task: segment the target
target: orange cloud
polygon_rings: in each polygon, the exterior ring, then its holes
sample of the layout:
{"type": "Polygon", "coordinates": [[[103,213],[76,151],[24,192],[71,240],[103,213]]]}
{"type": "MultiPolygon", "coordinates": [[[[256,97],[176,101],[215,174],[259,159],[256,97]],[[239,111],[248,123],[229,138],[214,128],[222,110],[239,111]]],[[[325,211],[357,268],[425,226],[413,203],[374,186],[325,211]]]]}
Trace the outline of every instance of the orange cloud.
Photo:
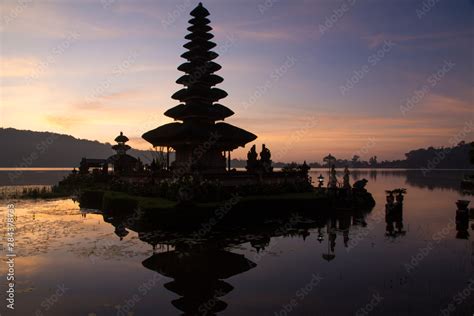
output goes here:
{"type": "Polygon", "coordinates": [[[451,115],[464,115],[469,114],[472,116],[474,112],[473,104],[463,100],[458,99],[453,97],[438,95],[429,95],[426,99],[420,106],[419,111],[420,113],[429,114],[440,114],[445,113],[451,115]]]}
{"type": "Polygon", "coordinates": [[[6,57],[2,56],[0,63],[0,77],[21,77],[26,78],[34,74],[36,68],[39,62],[38,58],[28,57],[6,57]]]}
{"type": "Polygon", "coordinates": [[[69,130],[74,127],[84,122],[86,120],[83,118],[75,116],[61,115],[49,115],[45,117],[48,123],[49,124],[58,127],[62,130],[69,130]]]}
{"type": "MultiPolygon", "coordinates": [[[[58,3],[50,2],[39,2],[27,5],[15,19],[2,28],[2,32],[17,33],[26,35],[31,37],[48,38],[64,38],[69,31],[77,31],[81,38],[94,39],[115,38],[124,35],[124,30],[117,27],[101,24],[103,22],[95,20],[83,21],[80,16],[65,14],[58,3]]],[[[13,12],[18,5],[18,2],[12,2],[8,5],[2,2],[2,12],[13,12]]]]}

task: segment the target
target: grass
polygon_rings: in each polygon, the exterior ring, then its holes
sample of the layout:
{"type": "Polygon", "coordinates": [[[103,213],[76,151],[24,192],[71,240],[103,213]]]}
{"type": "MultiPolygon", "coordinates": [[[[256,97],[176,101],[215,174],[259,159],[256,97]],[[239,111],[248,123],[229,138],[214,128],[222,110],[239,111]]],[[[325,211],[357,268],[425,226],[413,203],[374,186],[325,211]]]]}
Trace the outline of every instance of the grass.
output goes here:
{"type": "Polygon", "coordinates": [[[139,207],[147,209],[152,208],[164,208],[162,209],[172,208],[176,206],[177,202],[158,197],[144,197],[131,195],[123,192],[105,191],[104,195],[104,199],[113,200],[124,200],[135,201],[139,207]]]}
{"type": "Polygon", "coordinates": [[[53,190],[51,186],[23,186],[19,187],[2,187],[0,190],[0,199],[50,199],[61,198],[66,197],[70,195],[62,192],[57,192],[53,190]]]}

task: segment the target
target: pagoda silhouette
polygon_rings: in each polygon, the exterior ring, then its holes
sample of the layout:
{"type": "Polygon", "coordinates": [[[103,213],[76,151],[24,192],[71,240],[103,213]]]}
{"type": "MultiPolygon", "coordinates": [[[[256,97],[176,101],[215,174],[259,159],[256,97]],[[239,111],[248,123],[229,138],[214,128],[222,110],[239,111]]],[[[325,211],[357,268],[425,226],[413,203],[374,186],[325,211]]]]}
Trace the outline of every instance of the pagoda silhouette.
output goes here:
{"type": "Polygon", "coordinates": [[[131,149],[131,147],[125,143],[129,142],[129,138],[122,133],[124,132],[120,132],[120,134],[114,140],[118,143],[111,148],[116,151],[116,154],[109,157],[107,161],[113,165],[115,172],[129,172],[133,170],[136,166],[138,162],[138,159],[134,157],[127,154],[127,151],[131,149]]]}
{"type": "Polygon", "coordinates": [[[222,122],[226,118],[232,116],[234,112],[222,104],[215,103],[227,96],[226,92],[214,86],[222,82],[223,78],[214,73],[222,67],[213,61],[219,55],[211,50],[217,45],[209,39],[215,37],[209,32],[213,29],[208,25],[211,21],[207,18],[209,11],[201,3],[189,14],[194,17],[188,21],[192,25],[187,28],[191,33],[184,37],[190,41],[183,46],[188,50],[180,56],[188,61],[179,66],[178,70],[186,73],[175,82],[186,87],[173,94],[172,98],[182,103],[168,110],[163,114],[179,122],[168,123],[145,133],[141,136],[155,147],[163,147],[175,149],[175,160],[171,168],[183,168],[187,171],[195,171],[205,173],[218,173],[226,171],[226,152],[227,156],[228,167],[230,170],[230,152],[237,148],[255,140],[257,136],[241,128],[222,122]]]}

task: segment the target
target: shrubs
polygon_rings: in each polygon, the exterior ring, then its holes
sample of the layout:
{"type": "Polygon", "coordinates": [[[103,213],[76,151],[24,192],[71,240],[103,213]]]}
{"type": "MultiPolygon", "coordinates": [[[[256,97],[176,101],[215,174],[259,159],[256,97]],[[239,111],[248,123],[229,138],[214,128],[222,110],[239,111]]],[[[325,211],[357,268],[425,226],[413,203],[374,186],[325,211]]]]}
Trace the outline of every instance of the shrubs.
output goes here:
{"type": "Polygon", "coordinates": [[[54,192],[71,194],[79,191],[90,190],[100,190],[122,192],[132,195],[147,197],[160,197],[171,201],[188,202],[210,202],[221,201],[229,198],[236,193],[241,196],[260,195],[270,195],[301,192],[309,192],[313,190],[308,173],[303,171],[300,166],[294,166],[293,172],[283,172],[276,177],[269,175],[268,178],[260,178],[256,176],[249,183],[245,184],[230,186],[224,186],[221,181],[214,179],[208,179],[198,175],[185,175],[180,177],[155,179],[157,178],[143,178],[141,182],[135,181],[127,181],[131,179],[110,176],[106,179],[98,179],[93,175],[71,174],[59,183],[59,185],[53,189],[54,192]]]}
{"type": "Polygon", "coordinates": [[[9,199],[13,198],[24,199],[37,199],[42,198],[46,199],[62,197],[65,195],[54,190],[54,187],[46,186],[29,186],[27,187],[23,187],[19,190],[16,188],[5,189],[0,192],[0,199],[9,199]]]}
{"type": "Polygon", "coordinates": [[[179,178],[171,178],[163,179],[154,184],[150,183],[131,183],[119,180],[114,180],[110,185],[110,190],[114,191],[123,192],[133,195],[148,197],[159,197],[174,201],[187,202],[191,201],[200,202],[208,202],[224,200],[230,198],[233,194],[237,193],[241,196],[260,195],[270,195],[301,192],[311,192],[313,188],[309,181],[303,177],[290,180],[278,183],[264,183],[264,182],[227,187],[223,186],[219,180],[211,180],[196,176],[187,175],[179,178]]]}
{"type": "Polygon", "coordinates": [[[220,201],[223,197],[223,189],[221,183],[217,180],[213,180],[203,179],[199,177],[188,176],[177,178],[173,178],[161,180],[157,185],[158,187],[158,196],[168,199],[184,202],[191,201],[207,202],[210,201],[220,201]]]}

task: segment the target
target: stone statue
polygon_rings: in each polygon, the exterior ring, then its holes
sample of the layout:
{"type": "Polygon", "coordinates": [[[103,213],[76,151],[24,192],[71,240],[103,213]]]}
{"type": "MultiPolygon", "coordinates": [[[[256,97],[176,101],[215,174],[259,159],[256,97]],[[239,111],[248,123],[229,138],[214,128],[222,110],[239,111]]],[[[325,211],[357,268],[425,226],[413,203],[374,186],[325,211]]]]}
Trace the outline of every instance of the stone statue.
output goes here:
{"type": "Polygon", "coordinates": [[[337,188],[337,180],[335,166],[336,165],[332,165],[330,172],[330,175],[328,183],[328,187],[331,188],[337,188]]]}
{"type": "Polygon", "coordinates": [[[246,169],[249,171],[255,171],[257,167],[258,162],[257,159],[258,155],[256,151],[256,147],[257,146],[253,145],[247,155],[247,164],[246,169]]]}
{"type": "Polygon", "coordinates": [[[272,164],[271,157],[271,153],[269,149],[267,149],[264,143],[262,146],[262,150],[260,154],[260,163],[262,168],[264,172],[271,172],[273,169],[271,165],[272,164]]]}
{"type": "Polygon", "coordinates": [[[348,189],[352,188],[351,187],[349,180],[350,172],[347,166],[346,166],[344,170],[343,183],[343,188],[348,189]]]}
{"type": "Polygon", "coordinates": [[[368,179],[367,181],[364,177],[364,179],[356,181],[353,185],[354,188],[359,190],[363,190],[368,182],[368,179]]]}
{"type": "Polygon", "coordinates": [[[268,148],[267,149],[265,144],[262,144],[262,150],[260,154],[260,157],[262,161],[269,161],[271,157],[271,153],[269,149],[268,148]]]}

